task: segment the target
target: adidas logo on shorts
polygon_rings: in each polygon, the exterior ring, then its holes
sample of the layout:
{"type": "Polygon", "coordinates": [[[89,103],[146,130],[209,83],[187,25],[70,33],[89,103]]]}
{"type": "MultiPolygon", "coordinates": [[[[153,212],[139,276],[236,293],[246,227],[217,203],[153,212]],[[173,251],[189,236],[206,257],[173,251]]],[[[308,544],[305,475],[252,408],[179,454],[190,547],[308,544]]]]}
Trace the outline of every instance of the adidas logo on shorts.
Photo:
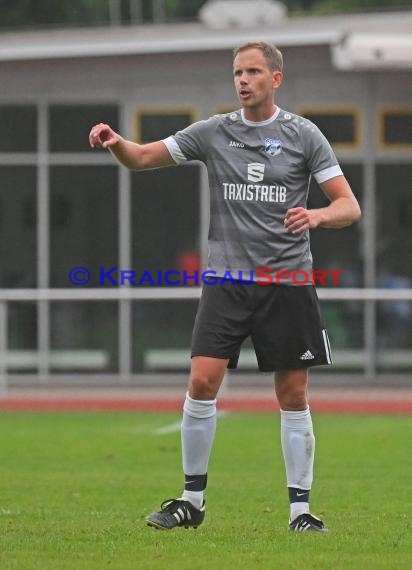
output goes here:
{"type": "Polygon", "coordinates": [[[308,350],[302,354],[299,358],[301,360],[309,360],[314,359],[314,355],[312,354],[310,350],[308,350]]]}

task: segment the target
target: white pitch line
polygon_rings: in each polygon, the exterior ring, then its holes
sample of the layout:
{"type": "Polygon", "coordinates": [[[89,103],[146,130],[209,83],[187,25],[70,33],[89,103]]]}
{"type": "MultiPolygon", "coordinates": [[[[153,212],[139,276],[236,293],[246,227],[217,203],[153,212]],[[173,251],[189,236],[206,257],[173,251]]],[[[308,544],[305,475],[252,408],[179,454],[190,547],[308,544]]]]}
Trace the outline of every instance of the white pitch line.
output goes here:
{"type": "MultiPolygon", "coordinates": [[[[174,422],[165,426],[154,429],[152,432],[155,435],[162,435],[166,434],[179,432],[181,429],[181,420],[174,422]]],[[[226,417],[229,413],[230,412],[224,410],[222,411],[218,411],[217,413],[217,417],[219,418],[226,417]]]]}
{"type": "Polygon", "coordinates": [[[180,431],[181,427],[181,419],[180,421],[172,423],[162,427],[156,428],[156,429],[151,432],[156,435],[160,435],[177,432],[180,431]]]}

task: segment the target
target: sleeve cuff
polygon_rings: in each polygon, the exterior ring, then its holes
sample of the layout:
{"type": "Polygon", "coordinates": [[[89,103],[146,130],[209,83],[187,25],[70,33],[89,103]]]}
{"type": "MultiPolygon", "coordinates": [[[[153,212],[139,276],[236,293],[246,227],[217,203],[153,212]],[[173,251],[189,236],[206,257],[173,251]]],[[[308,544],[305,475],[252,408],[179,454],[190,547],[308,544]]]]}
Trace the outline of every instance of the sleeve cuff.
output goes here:
{"type": "Polygon", "coordinates": [[[174,137],[172,136],[167,137],[169,138],[163,139],[162,143],[163,142],[164,143],[173,159],[176,163],[177,164],[181,164],[187,161],[187,159],[182,152],[174,137]]]}
{"type": "Polygon", "coordinates": [[[320,184],[328,180],[337,176],[343,175],[343,173],[339,165],[335,165],[335,166],[330,167],[320,171],[313,173],[313,175],[317,183],[320,184]]]}

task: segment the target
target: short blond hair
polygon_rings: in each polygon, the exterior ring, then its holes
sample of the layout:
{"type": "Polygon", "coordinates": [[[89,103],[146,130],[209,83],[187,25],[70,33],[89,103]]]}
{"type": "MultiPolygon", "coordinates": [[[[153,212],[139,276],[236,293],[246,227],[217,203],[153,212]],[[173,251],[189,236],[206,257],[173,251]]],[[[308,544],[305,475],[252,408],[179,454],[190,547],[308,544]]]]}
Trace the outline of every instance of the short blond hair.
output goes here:
{"type": "Polygon", "coordinates": [[[269,66],[272,71],[283,71],[283,58],[282,54],[278,48],[272,44],[262,41],[257,42],[250,42],[243,44],[239,46],[233,50],[233,59],[241,52],[251,49],[257,49],[261,50],[264,56],[267,61],[269,66]]]}

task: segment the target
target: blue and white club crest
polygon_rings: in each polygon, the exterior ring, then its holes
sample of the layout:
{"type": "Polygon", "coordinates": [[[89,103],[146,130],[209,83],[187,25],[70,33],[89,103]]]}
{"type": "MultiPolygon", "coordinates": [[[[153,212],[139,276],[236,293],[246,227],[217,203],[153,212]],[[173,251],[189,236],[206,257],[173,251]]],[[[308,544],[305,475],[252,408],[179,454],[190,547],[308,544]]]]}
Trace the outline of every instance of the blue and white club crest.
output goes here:
{"type": "Polygon", "coordinates": [[[282,149],[282,142],[278,139],[274,139],[266,138],[265,141],[265,149],[266,153],[273,157],[281,153],[282,149]]]}

